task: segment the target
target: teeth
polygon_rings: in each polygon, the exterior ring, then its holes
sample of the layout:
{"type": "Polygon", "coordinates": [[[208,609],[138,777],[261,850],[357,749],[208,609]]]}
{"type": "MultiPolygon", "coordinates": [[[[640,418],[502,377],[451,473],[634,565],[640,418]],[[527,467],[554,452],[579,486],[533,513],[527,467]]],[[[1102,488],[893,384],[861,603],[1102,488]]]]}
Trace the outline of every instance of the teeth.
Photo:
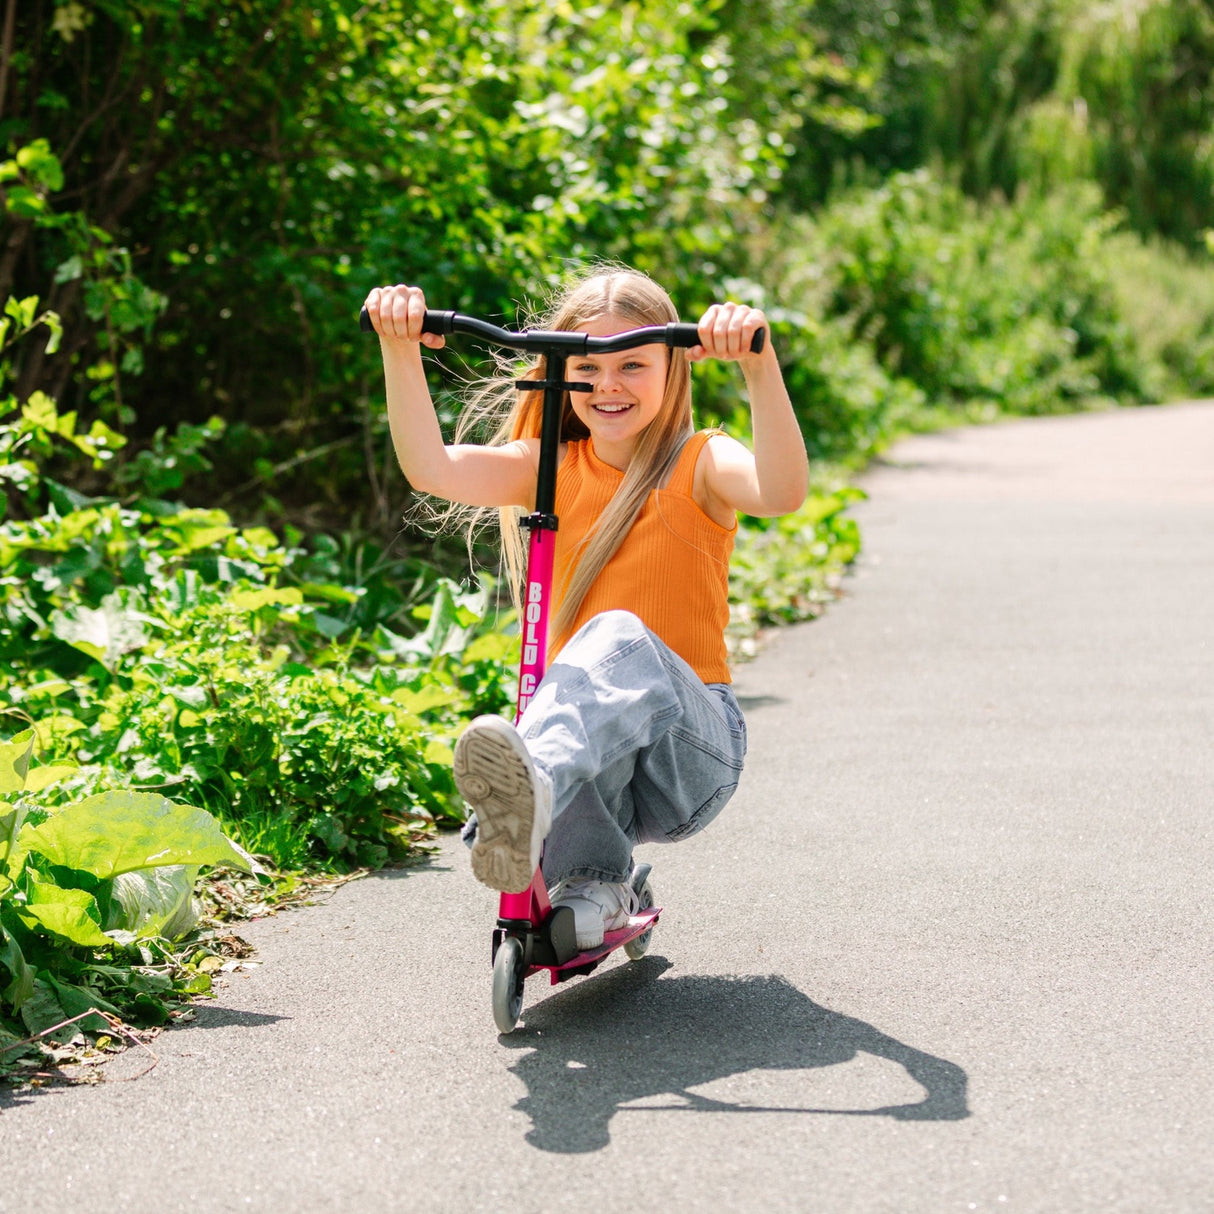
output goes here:
{"type": "Polygon", "coordinates": [[[599,404],[594,407],[600,412],[617,413],[625,411],[632,406],[628,404],[613,405],[599,404]]]}

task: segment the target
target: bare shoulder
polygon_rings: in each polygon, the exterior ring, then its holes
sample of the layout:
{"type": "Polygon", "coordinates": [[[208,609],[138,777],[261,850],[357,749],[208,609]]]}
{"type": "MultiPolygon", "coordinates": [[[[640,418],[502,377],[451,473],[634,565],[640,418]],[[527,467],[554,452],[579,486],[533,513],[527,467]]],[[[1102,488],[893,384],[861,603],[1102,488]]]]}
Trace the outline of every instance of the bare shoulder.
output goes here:
{"type": "Polygon", "coordinates": [[[738,440],[721,431],[711,433],[706,443],[701,458],[709,461],[714,464],[740,460],[753,463],[753,456],[749,448],[738,440]]]}
{"type": "Polygon", "coordinates": [[[697,464],[696,473],[697,479],[705,478],[709,489],[714,492],[719,490],[722,477],[753,470],[755,463],[754,455],[745,444],[722,432],[712,434],[705,443],[697,464]]]}

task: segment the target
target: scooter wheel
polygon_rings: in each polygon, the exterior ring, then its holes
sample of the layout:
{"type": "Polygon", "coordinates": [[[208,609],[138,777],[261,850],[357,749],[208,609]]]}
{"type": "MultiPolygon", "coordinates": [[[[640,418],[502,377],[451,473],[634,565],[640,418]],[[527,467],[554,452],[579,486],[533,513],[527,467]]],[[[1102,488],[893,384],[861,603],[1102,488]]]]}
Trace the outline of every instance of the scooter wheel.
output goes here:
{"type": "Polygon", "coordinates": [[[521,1014],[524,978],[523,948],[521,942],[513,936],[505,936],[498,948],[493,968],[492,1004],[494,1019],[499,1032],[507,1034],[513,1031],[521,1014]]]}
{"type": "MultiPolygon", "coordinates": [[[[655,901],[652,885],[649,878],[650,866],[646,864],[638,867],[632,878],[632,885],[638,896],[640,911],[651,908],[655,901]]],[[[654,929],[650,926],[646,931],[623,946],[625,953],[630,960],[639,960],[647,953],[654,929]]]]}

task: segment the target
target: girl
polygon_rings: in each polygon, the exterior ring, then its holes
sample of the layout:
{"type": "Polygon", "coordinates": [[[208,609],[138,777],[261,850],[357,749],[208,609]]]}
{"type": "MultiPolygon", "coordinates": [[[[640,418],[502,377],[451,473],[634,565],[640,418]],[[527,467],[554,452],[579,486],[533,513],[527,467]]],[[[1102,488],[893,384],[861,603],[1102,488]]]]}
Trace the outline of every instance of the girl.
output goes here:
{"type": "MultiPolygon", "coordinates": [[[[807,493],[808,466],[805,448],[770,339],[759,354],[750,353],[752,336],[768,322],[757,309],[728,302],[710,307],[698,323],[700,345],[686,352],[655,344],[618,354],[569,359],[567,375],[592,390],[566,394],[556,495],[555,603],[548,671],[516,727],[496,715],[474,719],[455,746],[456,785],[475,813],[468,830],[474,875],[494,890],[524,891],[541,861],[553,903],[573,908],[578,947],[594,948],[634,910],[629,877],[636,842],[680,840],[705,827],[737,787],[746,749],[745,727],[726,665],[727,576],[738,512],[770,517],[797,509],[807,493]],[[689,363],[707,358],[737,360],[746,379],[752,415],[753,452],[719,431],[692,431],[689,363]]],[[[517,514],[535,508],[541,393],[516,393],[512,377],[487,395],[514,400],[505,424],[488,445],[444,444],[427,386],[419,347],[439,348],[445,338],[420,331],[426,304],[420,288],[399,286],[373,289],[365,304],[382,346],[390,427],[400,466],[414,488],[466,506],[500,508],[504,550],[516,593],[523,573],[517,514]]],[[[641,273],[608,267],[574,282],[540,327],[602,336],[678,320],[669,295],[641,273]]],[[[543,379],[542,361],[528,375],[543,379]]]]}

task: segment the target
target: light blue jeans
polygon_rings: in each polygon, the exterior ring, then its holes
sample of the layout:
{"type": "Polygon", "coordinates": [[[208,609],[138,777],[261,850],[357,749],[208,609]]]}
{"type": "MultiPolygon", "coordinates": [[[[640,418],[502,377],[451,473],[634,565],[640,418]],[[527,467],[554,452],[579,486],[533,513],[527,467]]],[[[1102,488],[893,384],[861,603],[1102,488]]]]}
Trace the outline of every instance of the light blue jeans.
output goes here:
{"type": "Polygon", "coordinates": [[[746,752],[746,726],[729,684],[704,684],[689,666],[628,611],[608,611],[593,618],[573,636],[547,671],[518,726],[535,766],[550,778],[554,792],[553,824],[541,863],[549,887],[567,877],[588,877],[611,882],[625,882],[631,869],[633,848],[636,843],[674,841],[693,835],[715,818],[737,788],[746,752]]]}

